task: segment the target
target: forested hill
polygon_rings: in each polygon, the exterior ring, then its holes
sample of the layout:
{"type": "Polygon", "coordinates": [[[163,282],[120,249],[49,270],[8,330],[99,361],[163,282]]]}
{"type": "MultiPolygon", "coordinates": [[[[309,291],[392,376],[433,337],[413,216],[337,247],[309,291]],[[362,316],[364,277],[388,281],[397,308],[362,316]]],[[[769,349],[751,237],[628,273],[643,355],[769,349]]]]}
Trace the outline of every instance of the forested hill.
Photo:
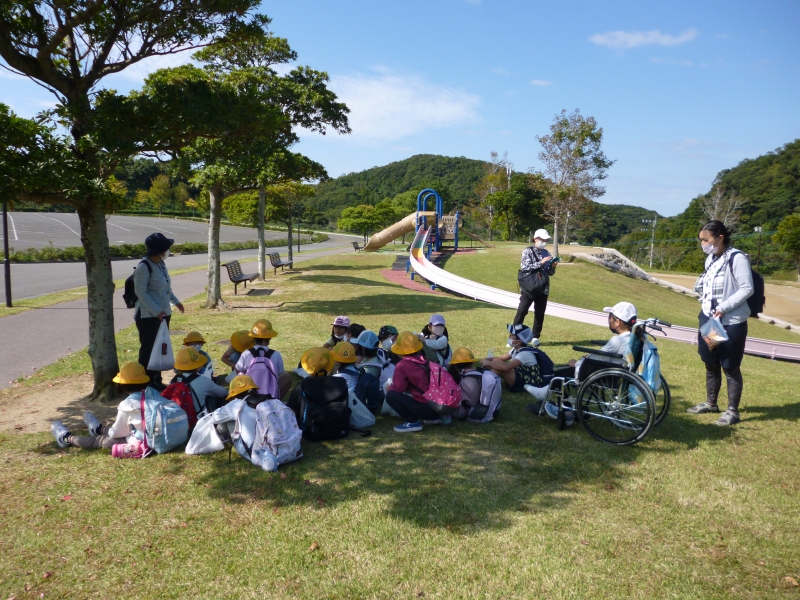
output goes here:
{"type": "Polygon", "coordinates": [[[355,173],[348,174],[318,185],[314,204],[316,209],[331,217],[338,216],[344,208],[361,204],[373,205],[385,199],[410,190],[418,191],[426,187],[436,189],[445,200],[446,210],[463,205],[475,198],[475,189],[485,173],[484,161],[465,158],[425,154],[420,154],[401,161],[355,173]]]}

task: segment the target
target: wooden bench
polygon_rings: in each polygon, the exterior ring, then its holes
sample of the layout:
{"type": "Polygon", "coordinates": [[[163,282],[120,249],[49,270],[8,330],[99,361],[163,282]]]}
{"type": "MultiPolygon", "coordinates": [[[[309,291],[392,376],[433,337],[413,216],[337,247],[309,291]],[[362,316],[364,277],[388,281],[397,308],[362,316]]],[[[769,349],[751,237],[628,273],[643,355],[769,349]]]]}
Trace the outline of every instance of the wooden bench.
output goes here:
{"type": "Polygon", "coordinates": [[[233,282],[235,287],[235,295],[238,295],[238,283],[244,283],[244,288],[249,280],[251,282],[258,278],[258,273],[246,274],[243,273],[238,259],[221,265],[226,268],[231,282],[233,282]]]}
{"type": "Polygon", "coordinates": [[[363,249],[364,248],[363,244],[362,246],[359,246],[358,242],[354,241],[352,242],[351,242],[355,251],[359,251],[363,249]]]}
{"type": "Polygon", "coordinates": [[[269,256],[270,262],[274,269],[274,274],[278,273],[277,272],[277,268],[279,267],[283,270],[287,266],[291,269],[293,265],[293,261],[281,261],[279,253],[272,253],[267,256],[269,256]]]}

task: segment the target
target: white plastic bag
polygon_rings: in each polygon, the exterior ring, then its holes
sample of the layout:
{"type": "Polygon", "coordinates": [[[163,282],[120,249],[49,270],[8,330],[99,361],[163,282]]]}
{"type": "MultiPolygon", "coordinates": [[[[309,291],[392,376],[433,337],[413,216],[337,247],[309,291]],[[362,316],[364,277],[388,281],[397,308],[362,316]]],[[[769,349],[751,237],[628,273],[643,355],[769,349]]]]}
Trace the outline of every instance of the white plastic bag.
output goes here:
{"type": "Polygon", "coordinates": [[[224,449],[224,445],[215,427],[212,414],[207,414],[198,420],[185,450],[186,454],[194,455],[217,452],[224,449]]]}
{"type": "Polygon", "coordinates": [[[154,371],[165,371],[174,369],[174,359],[169,332],[168,325],[166,320],[162,320],[156,337],[148,364],[147,370],[154,371]]]}
{"type": "Polygon", "coordinates": [[[362,402],[355,396],[353,392],[349,392],[349,406],[351,410],[350,425],[352,428],[361,430],[374,426],[376,422],[376,418],[362,402]]]}

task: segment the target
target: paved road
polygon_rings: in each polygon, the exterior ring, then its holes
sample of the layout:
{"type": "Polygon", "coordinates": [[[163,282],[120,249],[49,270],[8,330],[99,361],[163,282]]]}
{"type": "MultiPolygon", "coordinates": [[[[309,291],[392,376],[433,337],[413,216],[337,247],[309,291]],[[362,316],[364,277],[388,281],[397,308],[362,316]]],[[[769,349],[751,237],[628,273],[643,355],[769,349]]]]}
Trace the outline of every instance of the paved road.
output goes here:
{"type": "MultiPolygon", "coordinates": [[[[16,378],[27,375],[73,352],[88,347],[88,324],[87,303],[85,298],[38,309],[30,310],[0,319],[0,389],[7,387],[16,378]]],[[[205,269],[172,277],[173,290],[179,299],[189,298],[203,291],[207,281],[205,269]]],[[[115,327],[117,331],[132,324],[133,311],[126,308],[121,298],[122,290],[118,289],[114,296],[115,327]]],[[[293,259],[297,262],[347,252],[346,248],[331,248],[317,252],[305,252],[293,259]]],[[[320,244],[313,247],[319,249],[320,244]]]]}
{"type": "MultiPolygon", "coordinates": [[[[80,227],[77,214],[69,213],[11,212],[9,216],[9,245],[18,250],[51,246],[60,247],[80,246],[80,227]]],[[[208,227],[206,223],[166,218],[110,215],[107,220],[108,237],[111,245],[143,243],[145,238],[151,233],[160,232],[179,243],[188,242],[208,242],[208,227]]],[[[220,242],[254,240],[258,237],[255,229],[222,225],[220,229],[220,242]]],[[[265,231],[266,239],[277,239],[286,237],[285,233],[274,231],[265,231]]],[[[0,229],[0,241],[3,233],[0,229]]]]}
{"type": "MultiPolygon", "coordinates": [[[[72,263],[38,263],[34,264],[12,263],[11,267],[12,289],[12,300],[19,300],[57,291],[83,286],[86,281],[85,264],[80,262],[72,263]]],[[[166,261],[171,271],[208,264],[206,253],[189,255],[172,256],[166,261]]],[[[340,234],[329,234],[329,241],[311,245],[301,245],[300,257],[307,252],[317,251],[350,244],[354,237],[340,234]]],[[[114,279],[127,278],[140,259],[112,261],[112,270],[114,279]]],[[[257,249],[221,252],[222,262],[257,258],[257,249]]],[[[266,252],[279,252],[285,256],[288,247],[283,247],[268,248],[266,252]]],[[[5,303],[5,288],[0,284],[0,302],[5,303]]],[[[294,251],[296,255],[296,245],[294,251]]]]}

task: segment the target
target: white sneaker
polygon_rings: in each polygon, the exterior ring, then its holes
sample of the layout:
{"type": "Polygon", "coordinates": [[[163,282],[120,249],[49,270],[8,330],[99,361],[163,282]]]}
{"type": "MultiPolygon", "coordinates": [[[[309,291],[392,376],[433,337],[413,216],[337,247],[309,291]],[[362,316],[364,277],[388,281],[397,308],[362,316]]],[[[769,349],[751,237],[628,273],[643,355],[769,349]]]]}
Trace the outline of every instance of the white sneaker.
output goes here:
{"type": "Polygon", "coordinates": [[[537,387],[530,385],[525,385],[524,388],[526,392],[533,396],[536,400],[543,401],[546,399],[549,387],[537,387]]]}
{"type": "Polygon", "coordinates": [[[530,345],[535,348],[538,348],[540,345],[540,340],[537,338],[532,338],[530,345]]]}

